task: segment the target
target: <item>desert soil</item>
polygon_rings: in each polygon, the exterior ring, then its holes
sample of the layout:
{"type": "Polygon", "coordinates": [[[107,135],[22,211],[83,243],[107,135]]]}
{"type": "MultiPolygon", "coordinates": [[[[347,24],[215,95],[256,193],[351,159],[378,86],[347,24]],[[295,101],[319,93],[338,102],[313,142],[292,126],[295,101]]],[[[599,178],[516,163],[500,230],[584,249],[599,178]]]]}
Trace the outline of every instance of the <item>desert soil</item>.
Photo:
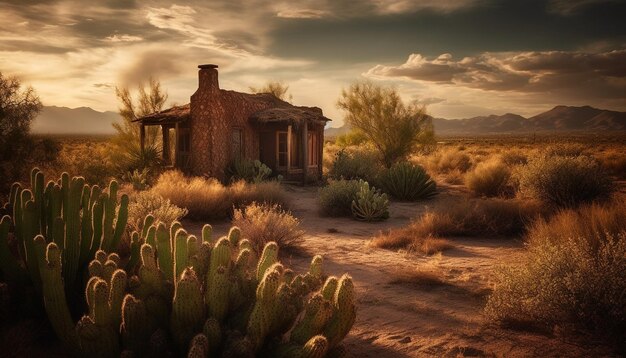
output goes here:
{"type": "MultiPolygon", "coordinates": [[[[455,248],[432,256],[376,248],[369,243],[381,231],[408,225],[412,219],[451,199],[465,200],[459,187],[445,186],[437,198],[426,202],[410,203],[393,202],[390,209],[391,219],[381,223],[365,223],[346,218],[321,217],[318,212],[317,188],[286,186],[291,199],[290,208],[306,232],[302,246],[304,253],[287,255],[282,260],[298,272],[306,271],[312,255],[320,254],[324,257],[326,274],[339,276],[348,272],[354,279],[358,297],[357,322],[344,342],[351,356],[360,357],[594,357],[610,355],[605,349],[549,333],[505,329],[489,323],[482,313],[486,299],[493,285],[493,269],[499,265],[518,261],[525,251],[520,239],[448,238],[455,248]],[[416,270],[434,273],[444,280],[444,285],[392,283],[397,274],[409,270],[416,270]]],[[[228,222],[213,223],[215,235],[225,235],[230,226],[228,222]]],[[[200,234],[200,223],[186,222],[185,226],[194,234],[200,234]]]]}

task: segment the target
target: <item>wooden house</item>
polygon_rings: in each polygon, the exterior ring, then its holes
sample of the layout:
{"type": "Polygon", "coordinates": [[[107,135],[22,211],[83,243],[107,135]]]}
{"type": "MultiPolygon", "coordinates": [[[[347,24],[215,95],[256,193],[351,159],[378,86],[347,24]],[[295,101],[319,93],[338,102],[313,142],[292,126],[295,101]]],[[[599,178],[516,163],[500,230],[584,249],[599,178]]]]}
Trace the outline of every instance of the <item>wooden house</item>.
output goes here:
{"type": "Polygon", "coordinates": [[[245,158],[260,161],[288,180],[305,182],[318,180],[322,174],[322,159],[325,123],[331,120],[324,116],[320,108],[314,107],[295,106],[279,99],[270,93],[251,94],[219,89],[217,65],[199,65],[199,87],[191,97],[189,104],[174,107],[136,119],[141,127],[142,148],[144,148],[145,126],[160,126],[163,134],[163,162],[180,169],[184,172],[193,175],[206,175],[223,180],[225,176],[225,169],[231,162],[245,158]],[[175,140],[172,157],[170,146],[170,133],[173,129],[175,140]]]}

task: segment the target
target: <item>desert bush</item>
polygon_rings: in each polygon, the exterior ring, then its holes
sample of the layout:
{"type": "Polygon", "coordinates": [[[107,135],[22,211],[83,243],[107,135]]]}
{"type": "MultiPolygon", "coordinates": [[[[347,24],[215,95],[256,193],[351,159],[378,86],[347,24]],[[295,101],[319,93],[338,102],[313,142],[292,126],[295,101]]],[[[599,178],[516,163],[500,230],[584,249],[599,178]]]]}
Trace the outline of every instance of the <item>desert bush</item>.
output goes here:
{"type": "Polygon", "coordinates": [[[427,212],[410,224],[408,227],[389,231],[380,235],[373,240],[373,246],[394,249],[402,247],[419,247],[426,238],[473,236],[489,237],[506,236],[517,236],[524,232],[526,227],[536,218],[543,214],[541,204],[535,201],[519,200],[491,199],[474,199],[469,201],[444,203],[437,210],[427,212]]]}
{"type": "Polygon", "coordinates": [[[407,162],[394,164],[391,168],[384,171],[380,176],[379,181],[384,191],[393,197],[400,200],[414,201],[422,199],[428,199],[437,194],[437,189],[436,184],[425,171],[421,166],[411,164],[407,162]]]}
{"type": "Polygon", "coordinates": [[[292,216],[290,212],[282,210],[279,205],[273,205],[253,203],[245,208],[235,210],[232,224],[240,228],[242,233],[242,238],[249,239],[258,253],[267,243],[273,241],[277,243],[284,248],[291,248],[296,247],[302,242],[304,231],[300,229],[300,223],[298,219],[292,216]]]}
{"type": "Polygon", "coordinates": [[[170,200],[172,204],[187,209],[191,218],[200,219],[222,219],[227,217],[231,214],[234,207],[240,207],[254,201],[280,204],[284,206],[287,204],[285,196],[277,182],[271,182],[255,184],[249,184],[243,181],[236,182],[227,187],[214,178],[187,177],[178,171],[169,171],[160,175],[151,190],[170,200]]]}
{"type": "Polygon", "coordinates": [[[353,146],[359,146],[365,144],[367,141],[367,137],[361,132],[357,130],[351,130],[350,132],[337,136],[337,137],[334,143],[343,148],[353,146]]]}
{"type": "Polygon", "coordinates": [[[181,208],[171,203],[169,199],[165,199],[160,195],[150,189],[149,191],[143,191],[131,197],[128,209],[128,224],[131,230],[141,232],[144,218],[148,215],[152,215],[157,223],[163,223],[169,227],[172,223],[181,219],[187,215],[187,209],[181,208]]]}
{"type": "Polygon", "coordinates": [[[335,180],[344,179],[350,180],[355,179],[362,179],[369,182],[375,182],[379,174],[383,168],[379,159],[377,153],[366,147],[359,147],[357,148],[343,149],[336,153],[335,158],[328,172],[328,177],[335,180]]]}
{"type": "Polygon", "coordinates": [[[519,264],[502,267],[498,272],[496,285],[486,307],[486,312],[492,319],[505,323],[526,323],[549,327],[556,326],[590,330],[625,348],[626,333],[626,281],[623,276],[626,271],[626,223],[623,219],[624,203],[613,207],[591,206],[575,211],[565,211],[531,229],[528,253],[519,264]],[[607,219],[610,223],[600,223],[607,219]],[[617,216],[622,220],[616,221],[617,216]]]}
{"type": "Polygon", "coordinates": [[[363,180],[359,180],[358,185],[358,190],[356,194],[356,197],[352,202],[351,206],[353,217],[358,220],[371,222],[372,221],[379,221],[389,219],[389,202],[386,194],[383,193],[363,180]]]}
{"type": "Polygon", "coordinates": [[[564,142],[549,144],[544,150],[545,154],[549,156],[575,157],[577,157],[585,154],[587,147],[583,145],[578,143],[564,142]]]}
{"type": "Polygon", "coordinates": [[[322,188],[318,192],[318,200],[320,207],[320,211],[322,215],[334,217],[341,216],[352,216],[352,201],[356,199],[356,195],[359,189],[359,182],[356,180],[342,180],[330,180],[328,185],[322,188]]]}
{"type": "Polygon", "coordinates": [[[382,232],[375,237],[372,242],[373,246],[388,249],[399,249],[404,248],[411,252],[418,252],[426,255],[430,255],[450,249],[454,247],[448,240],[432,236],[420,237],[417,236],[412,227],[407,227],[405,228],[393,229],[386,232],[382,232]]]}
{"type": "Polygon", "coordinates": [[[626,231],[626,200],[616,200],[608,203],[600,204],[596,203],[582,206],[576,210],[562,210],[548,219],[540,218],[534,222],[529,227],[526,237],[529,242],[548,240],[559,242],[563,242],[572,239],[584,239],[589,241],[584,245],[594,248],[597,247],[599,243],[607,241],[609,237],[616,237],[626,231]]]}
{"type": "Polygon", "coordinates": [[[497,159],[492,159],[478,164],[474,169],[465,174],[465,184],[476,196],[485,196],[490,197],[503,195],[511,191],[509,185],[508,185],[511,174],[509,167],[504,163],[497,159]]]}
{"type": "Polygon", "coordinates": [[[131,173],[130,171],[125,174],[123,178],[124,180],[132,185],[133,189],[139,191],[148,189],[148,178],[149,170],[147,167],[142,170],[135,169],[131,173]]]}
{"type": "MultiPolygon", "coordinates": [[[[104,142],[89,142],[78,145],[70,145],[64,143],[54,167],[61,168],[65,171],[74,176],[84,176],[86,183],[98,185],[102,187],[106,185],[109,181],[120,173],[110,159],[109,152],[112,148],[111,144],[104,142]]],[[[46,172],[54,176],[60,175],[62,173],[50,167],[46,172]]]]}
{"type": "Polygon", "coordinates": [[[507,150],[500,154],[500,159],[501,157],[502,162],[509,166],[513,166],[518,165],[527,164],[528,160],[528,155],[522,151],[517,149],[515,150],[507,150]]]}
{"type": "Polygon", "coordinates": [[[596,155],[602,167],[609,173],[620,178],[626,178],[626,154],[622,152],[609,152],[602,155],[596,155]]]}
{"type": "Polygon", "coordinates": [[[470,156],[463,152],[452,148],[447,148],[432,154],[427,160],[427,167],[434,173],[447,173],[454,170],[458,170],[462,172],[465,172],[471,168],[472,164],[470,156]]]}
{"type": "Polygon", "coordinates": [[[532,197],[554,207],[574,207],[582,204],[609,198],[613,188],[612,181],[593,158],[585,156],[572,157],[552,156],[540,156],[533,159],[518,171],[518,178],[521,195],[532,197]]]}
{"type": "Polygon", "coordinates": [[[241,159],[233,161],[226,167],[226,174],[231,182],[243,180],[249,183],[259,183],[268,180],[272,173],[272,170],[267,166],[258,160],[241,159]]]}

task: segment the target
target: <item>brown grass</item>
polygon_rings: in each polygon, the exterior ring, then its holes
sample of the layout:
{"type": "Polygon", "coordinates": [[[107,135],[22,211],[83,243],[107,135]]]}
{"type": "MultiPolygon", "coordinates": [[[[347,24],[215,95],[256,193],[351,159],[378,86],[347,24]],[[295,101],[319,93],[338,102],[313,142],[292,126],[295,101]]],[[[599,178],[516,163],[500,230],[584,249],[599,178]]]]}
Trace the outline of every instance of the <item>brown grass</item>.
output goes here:
{"type": "MultiPolygon", "coordinates": [[[[456,201],[439,207],[443,208],[426,213],[412,223],[409,227],[389,231],[374,238],[372,244],[377,247],[392,249],[404,247],[419,249],[422,253],[430,250],[422,249],[422,243],[426,240],[430,240],[434,245],[440,237],[481,236],[485,237],[508,236],[518,236],[524,232],[527,224],[531,223],[536,218],[544,214],[542,207],[538,202],[525,200],[485,199],[474,199],[460,202],[456,201]]],[[[448,248],[442,241],[441,245],[444,250],[448,248]]]]}
{"type": "Polygon", "coordinates": [[[222,219],[227,217],[231,214],[234,207],[241,207],[253,202],[276,204],[287,206],[286,196],[277,182],[267,182],[256,184],[251,184],[240,181],[227,186],[212,178],[207,179],[199,177],[186,177],[179,171],[169,171],[160,175],[155,184],[151,190],[170,200],[172,204],[188,210],[190,218],[199,219],[222,219]]]}
{"type": "Polygon", "coordinates": [[[511,171],[508,165],[496,157],[480,163],[472,170],[465,175],[465,185],[471,190],[474,195],[491,197],[498,196],[503,196],[512,192],[509,182],[511,175],[511,171]]]}
{"type": "Polygon", "coordinates": [[[421,288],[433,288],[450,286],[450,284],[441,277],[441,273],[436,272],[432,270],[400,269],[392,273],[392,277],[389,283],[393,284],[413,286],[421,288]]]}
{"type": "Polygon", "coordinates": [[[235,209],[232,224],[239,227],[242,233],[242,237],[250,240],[259,254],[267,242],[274,241],[282,248],[290,248],[297,247],[303,239],[304,231],[300,229],[300,221],[296,218],[292,216],[290,212],[282,210],[278,205],[258,204],[254,203],[242,209],[235,209]]]}

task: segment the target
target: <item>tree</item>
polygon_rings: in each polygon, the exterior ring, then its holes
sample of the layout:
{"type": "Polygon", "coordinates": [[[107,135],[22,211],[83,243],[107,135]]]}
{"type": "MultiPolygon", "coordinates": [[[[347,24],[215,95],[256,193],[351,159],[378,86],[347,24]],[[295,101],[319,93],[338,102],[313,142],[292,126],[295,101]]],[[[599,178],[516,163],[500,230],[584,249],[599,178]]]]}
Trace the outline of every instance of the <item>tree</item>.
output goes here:
{"type": "Polygon", "coordinates": [[[136,97],[132,95],[129,87],[116,87],[116,95],[121,104],[119,112],[122,119],[122,123],[112,123],[117,133],[112,140],[115,149],[112,155],[112,161],[117,164],[119,170],[124,173],[137,169],[149,168],[158,165],[161,151],[160,131],[157,126],[146,127],[145,146],[142,152],[140,140],[140,131],[139,124],[133,121],[143,116],[162,110],[168,97],[167,93],[162,89],[160,81],[151,77],[147,85],[139,84],[136,97]]]}
{"type": "Polygon", "coordinates": [[[6,193],[6,189],[12,182],[20,179],[29,168],[37,145],[29,134],[32,121],[42,109],[42,104],[34,89],[30,86],[23,88],[20,81],[15,77],[5,77],[0,71],[0,189],[0,193],[6,193]]]}
{"type": "Polygon", "coordinates": [[[346,112],[345,120],[353,129],[358,131],[372,143],[379,152],[382,160],[386,167],[391,167],[394,163],[407,157],[418,144],[432,139],[432,126],[430,117],[425,113],[425,108],[414,103],[405,105],[395,89],[376,85],[371,82],[358,82],[350,86],[348,90],[344,89],[337,103],[338,107],[346,112]]]}
{"type": "Polygon", "coordinates": [[[260,88],[254,87],[249,87],[250,91],[254,93],[270,93],[280,99],[284,101],[291,102],[293,98],[293,96],[287,93],[289,86],[281,82],[277,81],[269,81],[267,84],[260,88]]]}

